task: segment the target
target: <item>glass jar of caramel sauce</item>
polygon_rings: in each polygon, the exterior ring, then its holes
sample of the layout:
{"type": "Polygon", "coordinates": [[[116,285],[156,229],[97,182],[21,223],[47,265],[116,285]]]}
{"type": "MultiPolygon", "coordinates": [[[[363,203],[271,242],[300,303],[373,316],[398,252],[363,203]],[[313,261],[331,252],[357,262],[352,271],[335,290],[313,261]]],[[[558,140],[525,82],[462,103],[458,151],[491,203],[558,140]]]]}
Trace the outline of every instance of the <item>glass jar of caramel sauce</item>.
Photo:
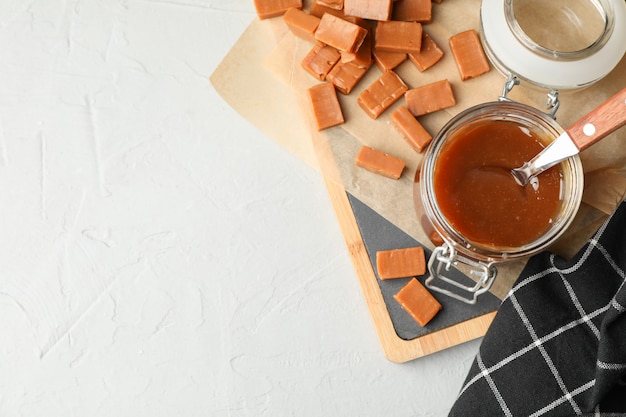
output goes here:
{"type": "Polygon", "coordinates": [[[445,125],[432,141],[423,159],[415,181],[415,198],[439,236],[443,237],[443,244],[435,248],[429,262],[430,277],[426,280],[426,286],[473,304],[477,296],[489,290],[496,276],[497,264],[529,257],[545,249],[559,238],[574,219],[582,199],[583,185],[583,168],[578,156],[569,158],[535,177],[528,185],[521,186],[516,182],[510,171],[532,158],[564,131],[550,115],[530,106],[501,97],[500,101],[480,104],[458,114],[445,125]],[[459,263],[469,267],[471,276],[478,278],[469,286],[458,283],[456,279],[447,278],[447,270],[459,263]],[[462,294],[435,284],[437,279],[460,288],[462,294]]]}

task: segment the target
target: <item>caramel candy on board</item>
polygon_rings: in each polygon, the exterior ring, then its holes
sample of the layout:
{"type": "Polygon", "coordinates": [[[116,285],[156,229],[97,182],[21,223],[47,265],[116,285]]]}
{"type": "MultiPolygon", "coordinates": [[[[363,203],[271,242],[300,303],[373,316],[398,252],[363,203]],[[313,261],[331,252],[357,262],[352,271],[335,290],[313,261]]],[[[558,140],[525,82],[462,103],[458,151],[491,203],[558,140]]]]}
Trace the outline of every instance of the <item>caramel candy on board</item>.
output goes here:
{"type": "Polygon", "coordinates": [[[317,0],[317,3],[324,6],[334,9],[338,10],[342,10],[344,6],[344,0],[317,0]]]}
{"type": "Polygon", "coordinates": [[[429,144],[432,139],[432,137],[415,117],[410,112],[407,107],[402,106],[392,113],[391,122],[401,134],[405,140],[416,152],[420,152],[429,144]]]}
{"type": "Polygon", "coordinates": [[[356,165],[371,172],[393,179],[399,179],[405,166],[405,161],[401,159],[367,146],[362,146],[356,158],[356,165]]]}
{"type": "Polygon", "coordinates": [[[319,80],[325,80],[327,75],[340,59],[340,54],[338,50],[331,46],[315,44],[302,61],[302,67],[319,80]]]}
{"type": "Polygon", "coordinates": [[[356,85],[366,73],[371,65],[360,65],[354,61],[346,62],[339,61],[329,72],[326,77],[327,81],[331,82],[339,92],[345,95],[350,94],[350,93],[356,85]]]}
{"type": "Polygon", "coordinates": [[[399,278],[403,278],[415,276],[420,276],[426,274],[426,263],[424,249],[420,246],[415,247],[378,251],[376,254],[376,261],[378,274],[381,280],[399,278]]]}
{"type": "Polygon", "coordinates": [[[344,123],[344,119],[335,88],[331,83],[322,83],[308,89],[308,93],[317,127],[320,130],[344,123]]]}
{"type": "Polygon", "coordinates": [[[356,52],[363,42],[368,32],[366,29],[354,23],[352,23],[326,12],[321,18],[317,29],[315,33],[315,37],[318,41],[336,48],[339,50],[349,52],[356,52]]]}
{"type": "Polygon", "coordinates": [[[375,31],[375,50],[391,52],[419,53],[421,49],[422,33],[423,29],[421,23],[415,22],[393,21],[378,22],[375,31]]]}
{"type": "Polygon", "coordinates": [[[367,20],[357,16],[349,15],[344,15],[343,19],[349,22],[360,26],[367,30],[369,30],[370,26],[367,20]]]}
{"type": "Polygon", "coordinates": [[[351,62],[356,64],[356,65],[369,67],[372,62],[372,37],[369,31],[357,52],[349,52],[341,51],[341,62],[351,62]]]}
{"type": "Polygon", "coordinates": [[[409,88],[395,72],[390,70],[384,72],[379,79],[374,82],[357,97],[357,101],[360,106],[371,118],[375,119],[402,96],[409,88]]]}
{"type": "Polygon", "coordinates": [[[454,106],[456,102],[451,85],[448,80],[443,80],[408,90],[405,94],[406,105],[410,112],[416,117],[454,106]]]}
{"type": "Polygon", "coordinates": [[[311,5],[309,11],[310,14],[316,16],[320,18],[326,13],[339,17],[345,17],[343,10],[332,8],[325,5],[319,0],[315,0],[311,5]]]}
{"type": "Polygon", "coordinates": [[[283,14],[290,8],[294,7],[300,9],[302,8],[302,0],[254,0],[254,3],[258,18],[261,20],[275,17],[279,16],[283,14]]]}
{"type": "Polygon", "coordinates": [[[432,20],[432,0],[397,0],[393,5],[392,20],[405,21],[413,21],[423,23],[430,23],[432,20]]]}
{"type": "Polygon", "coordinates": [[[391,70],[397,67],[407,59],[407,54],[405,53],[392,52],[378,51],[374,50],[373,53],[374,60],[376,64],[381,71],[391,70]]]}
{"type": "Polygon", "coordinates": [[[437,314],[442,308],[441,304],[433,296],[416,278],[412,278],[398,293],[394,295],[394,298],[413,319],[423,327],[427,325],[437,314]]]}
{"type": "Polygon", "coordinates": [[[320,22],[320,18],[312,15],[298,8],[289,8],[283,16],[283,20],[294,35],[313,43],[316,41],[314,34],[320,22]]]}
{"type": "Polygon", "coordinates": [[[451,50],[456,62],[458,70],[463,81],[480,76],[490,70],[489,63],[481,44],[479,37],[475,30],[471,29],[452,36],[449,40],[451,50]]]}
{"type": "Polygon", "coordinates": [[[418,53],[412,53],[408,54],[410,61],[422,72],[436,64],[443,56],[443,52],[429,35],[425,32],[423,32],[421,51],[418,53]]]}
{"type": "Polygon", "coordinates": [[[385,21],[391,19],[392,6],[393,0],[344,0],[344,12],[346,15],[357,16],[366,19],[381,21],[385,21]]]}

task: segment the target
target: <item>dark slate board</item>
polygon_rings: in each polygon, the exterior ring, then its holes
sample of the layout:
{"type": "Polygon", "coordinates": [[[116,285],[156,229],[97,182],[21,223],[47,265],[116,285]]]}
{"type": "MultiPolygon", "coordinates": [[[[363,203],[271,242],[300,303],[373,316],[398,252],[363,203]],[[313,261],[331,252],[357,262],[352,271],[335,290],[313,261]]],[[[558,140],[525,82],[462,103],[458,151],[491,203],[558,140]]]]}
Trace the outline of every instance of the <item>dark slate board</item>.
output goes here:
{"type": "MultiPolygon", "coordinates": [[[[380,288],[393,325],[398,337],[405,340],[411,340],[435,331],[445,328],[498,309],[502,301],[489,292],[480,296],[473,306],[445,295],[433,292],[433,294],[442,305],[442,309],[437,315],[426,327],[422,327],[411,318],[402,308],[393,297],[411,278],[394,279],[382,281],[378,276],[376,265],[376,255],[378,251],[423,245],[388,221],[376,212],[356,198],[348,193],[348,197],[380,288]]],[[[428,274],[417,278],[423,283],[428,278],[428,274]]],[[[431,256],[431,251],[424,247],[427,259],[431,256]]],[[[460,274],[459,279],[470,279],[460,274]]]]}

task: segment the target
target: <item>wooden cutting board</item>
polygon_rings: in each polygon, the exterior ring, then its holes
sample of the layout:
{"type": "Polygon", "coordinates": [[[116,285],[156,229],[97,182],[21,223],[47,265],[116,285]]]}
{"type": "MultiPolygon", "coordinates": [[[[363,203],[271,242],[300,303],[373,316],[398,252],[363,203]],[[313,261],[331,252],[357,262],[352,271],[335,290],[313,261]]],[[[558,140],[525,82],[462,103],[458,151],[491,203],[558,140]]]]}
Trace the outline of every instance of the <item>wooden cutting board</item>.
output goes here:
{"type": "Polygon", "coordinates": [[[366,248],[366,244],[361,233],[349,196],[343,188],[335,182],[326,178],[325,184],[334,209],[351,258],[376,331],[385,356],[391,361],[399,363],[405,362],[425,356],[483,336],[486,332],[496,314],[494,310],[466,320],[462,319],[454,324],[411,339],[400,337],[391,316],[372,263],[371,257],[366,248]]]}
{"type": "Polygon", "coordinates": [[[271,51],[284,30],[280,24],[273,25],[254,20],[212,75],[211,80],[217,91],[229,104],[247,120],[288,150],[319,170],[324,180],[360,284],[385,356],[393,362],[406,362],[457,345],[484,335],[494,316],[493,312],[459,322],[417,337],[400,337],[385,300],[364,241],[346,190],[329,176],[319,167],[310,141],[302,140],[308,131],[307,124],[300,111],[300,103],[293,97],[293,90],[262,69],[262,63],[271,51]],[[276,123],[276,114],[281,115],[282,123],[276,123]],[[260,101],[270,105],[258,107],[260,101]],[[279,95],[282,100],[273,100],[279,95]]]}
{"type": "MultiPolygon", "coordinates": [[[[295,97],[293,88],[265,70],[263,64],[287,31],[280,20],[261,22],[255,19],[211,76],[211,80],[217,91],[229,104],[247,120],[286,149],[320,171],[325,181],[329,196],[335,211],[377,333],[385,355],[390,361],[403,362],[418,358],[484,336],[495,315],[494,311],[471,317],[416,337],[399,337],[399,332],[374,269],[367,247],[372,241],[364,240],[358,221],[345,188],[336,181],[337,176],[328,173],[318,163],[312,141],[306,139],[309,135],[308,124],[301,111],[300,101],[295,97]]],[[[621,199],[594,195],[594,189],[607,190],[606,183],[616,185],[610,189],[623,190],[621,170],[600,169],[612,161],[608,156],[621,158],[620,154],[613,151],[623,139],[616,136],[612,139],[605,139],[606,148],[596,148],[587,161],[592,173],[586,173],[587,195],[591,192],[596,207],[605,207],[608,214],[621,199]]],[[[625,58],[617,69],[598,86],[576,95],[577,100],[586,104],[580,106],[572,102],[568,107],[581,111],[578,107],[591,106],[616,85],[623,85],[625,58]]],[[[459,1],[453,7],[470,7],[469,3],[459,1]]],[[[572,114],[562,114],[562,120],[566,120],[572,114]]],[[[589,230],[595,230],[595,223],[587,222],[593,226],[589,230]]]]}
{"type": "MultiPolygon", "coordinates": [[[[308,125],[301,114],[299,102],[293,97],[292,90],[263,69],[263,63],[284,30],[280,25],[271,25],[254,20],[250,26],[211,76],[211,80],[217,92],[238,112],[247,120],[268,136],[319,170],[324,180],[358,278],[376,331],[385,356],[392,362],[406,362],[468,341],[483,336],[493,319],[495,310],[465,319],[462,313],[455,315],[451,322],[435,329],[425,328],[422,333],[406,320],[401,315],[389,300],[389,289],[382,288],[372,263],[372,253],[368,253],[367,247],[379,242],[373,238],[365,241],[346,190],[321,167],[316,165],[315,153],[310,142],[301,139],[309,134],[308,125]],[[276,124],[277,114],[281,115],[281,122],[276,124]],[[259,107],[259,101],[271,104],[259,107]],[[282,100],[273,100],[278,95],[282,100]]],[[[445,318],[450,310],[446,308],[441,316],[445,318]]],[[[392,236],[390,244],[395,244],[392,236]]],[[[362,223],[369,220],[361,218],[362,223]]]]}

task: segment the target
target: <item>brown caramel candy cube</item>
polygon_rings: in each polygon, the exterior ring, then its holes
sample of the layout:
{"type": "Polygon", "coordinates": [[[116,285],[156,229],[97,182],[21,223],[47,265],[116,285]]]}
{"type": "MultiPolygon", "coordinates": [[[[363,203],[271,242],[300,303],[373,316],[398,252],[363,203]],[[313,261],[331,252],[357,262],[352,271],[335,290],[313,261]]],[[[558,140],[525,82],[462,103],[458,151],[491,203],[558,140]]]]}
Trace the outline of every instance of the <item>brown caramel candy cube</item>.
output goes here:
{"type": "Polygon", "coordinates": [[[418,53],[414,53],[408,54],[409,60],[422,72],[436,64],[443,56],[443,52],[429,35],[425,31],[422,38],[421,51],[418,53]]]}
{"type": "Polygon", "coordinates": [[[319,80],[325,80],[326,76],[340,59],[340,54],[338,50],[330,46],[316,44],[304,58],[302,62],[302,67],[319,80]]]}
{"type": "Polygon", "coordinates": [[[378,22],[375,31],[375,50],[391,52],[419,53],[421,49],[422,33],[423,29],[421,24],[417,22],[393,21],[378,22]]]}
{"type": "Polygon", "coordinates": [[[367,146],[362,146],[356,158],[356,166],[360,167],[374,173],[396,180],[400,177],[405,166],[405,161],[383,152],[367,146]]]}
{"type": "Polygon", "coordinates": [[[379,21],[385,21],[391,18],[393,0],[344,0],[344,13],[347,15],[355,16],[367,19],[379,21]]]}
{"type": "Polygon", "coordinates": [[[344,5],[344,0],[316,0],[318,4],[337,10],[342,10],[344,5]]]}
{"type": "Polygon", "coordinates": [[[415,117],[410,112],[407,107],[401,106],[391,115],[391,123],[401,134],[405,140],[417,153],[421,152],[429,144],[432,139],[432,137],[415,117]]]}
{"type": "Polygon", "coordinates": [[[393,20],[404,21],[413,21],[423,23],[430,23],[432,20],[432,0],[396,0],[393,6],[392,17],[393,20]]]}
{"type": "Polygon", "coordinates": [[[385,71],[394,69],[402,63],[408,58],[406,53],[391,52],[379,51],[374,50],[373,55],[374,61],[379,69],[384,72],[385,71]]]}
{"type": "Polygon", "coordinates": [[[322,83],[308,89],[308,94],[311,104],[314,118],[316,122],[317,129],[321,130],[344,123],[344,119],[335,88],[332,83],[322,83]]]}
{"type": "Polygon", "coordinates": [[[321,19],[300,9],[294,8],[289,8],[283,16],[283,19],[287,26],[294,35],[313,43],[316,41],[314,33],[318,26],[321,19]]]}
{"type": "Polygon", "coordinates": [[[321,18],[315,34],[316,40],[323,43],[334,47],[339,50],[349,52],[356,52],[363,42],[368,32],[367,30],[357,24],[348,21],[328,13],[325,13],[321,18]]]}
{"type": "Polygon", "coordinates": [[[490,70],[489,63],[481,44],[478,35],[475,30],[471,29],[452,36],[449,40],[451,50],[456,62],[458,70],[463,81],[480,76],[490,70]]]}
{"type": "Polygon", "coordinates": [[[448,80],[443,80],[408,90],[405,94],[406,105],[409,111],[416,117],[454,106],[456,102],[451,85],[448,80]]]}
{"type": "Polygon", "coordinates": [[[361,66],[365,66],[369,67],[372,62],[372,37],[369,31],[365,38],[363,42],[359,48],[356,52],[349,52],[341,51],[341,62],[351,62],[357,65],[361,66]]]}
{"type": "Polygon", "coordinates": [[[325,5],[319,0],[315,0],[311,5],[309,11],[310,15],[316,16],[320,18],[326,13],[342,18],[345,16],[342,9],[338,9],[332,8],[325,5]]]}
{"type": "Polygon", "coordinates": [[[357,97],[357,101],[360,106],[371,118],[376,119],[388,108],[395,102],[407,91],[408,87],[394,71],[387,71],[382,74],[380,78],[373,83],[357,97]]]}
{"type": "Polygon", "coordinates": [[[371,65],[359,65],[353,61],[349,62],[342,62],[340,61],[333,67],[326,77],[327,80],[332,83],[339,92],[345,95],[349,94],[365,74],[371,65]]]}
{"type": "Polygon", "coordinates": [[[394,295],[394,298],[413,319],[423,327],[427,325],[438,313],[442,308],[441,304],[433,296],[416,278],[412,278],[398,293],[394,295]]]}
{"type": "Polygon", "coordinates": [[[275,17],[282,15],[290,8],[294,7],[300,9],[302,8],[302,0],[254,0],[254,3],[258,18],[262,20],[275,17]]]}
{"type": "Polygon", "coordinates": [[[378,251],[376,254],[376,259],[378,275],[382,280],[415,276],[420,276],[426,274],[426,263],[424,249],[420,246],[415,247],[378,251]]]}

